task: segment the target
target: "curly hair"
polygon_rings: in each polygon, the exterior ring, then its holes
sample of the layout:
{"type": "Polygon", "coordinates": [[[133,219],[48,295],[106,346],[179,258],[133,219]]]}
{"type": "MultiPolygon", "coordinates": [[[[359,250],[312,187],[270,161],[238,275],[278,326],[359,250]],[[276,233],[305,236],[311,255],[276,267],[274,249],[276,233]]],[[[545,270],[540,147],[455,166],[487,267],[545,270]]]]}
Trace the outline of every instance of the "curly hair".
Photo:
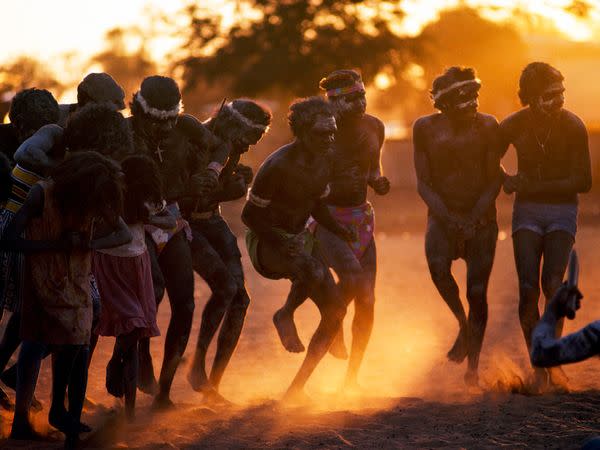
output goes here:
{"type": "Polygon", "coordinates": [[[121,169],[118,163],[96,152],[88,151],[83,151],[74,154],[66,159],[52,170],[50,177],[54,182],[54,197],[60,212],[64,215],[70,215],[82,219],[97,212],[102,209],[112,209],[117,215],[122,215],[123,209],[123,179],[121,169]]]}
{"type": "Polygon", "coordinates": [[[147,202],[157,204],[163,201],[162,181],[157,164],[149,157],[142,155],[135,155],[125,158],[121,163],[121,167],[124,174],[125,187],[124,202],[124,218],[127,223],[131,224],[146,221],[149,216],[149,212],[144,203],[147,202]]]}
{"type": "Polygon", "coordinates": [[[297,137],[313,125],[316,120],[319,116],[334,116],[333,110],[330,104],[324,98],[317,96],[296,100],[291,105],[289,109],[288,120],[289,125],[295,137],[297,137]]]}
{"type": "Polygon", "coordinates": [[[31,88],[20,91],[16,94],[12,100],[9,112],[9,119],[16,127],[35,131],[41,127],[48,124],[55,123],[59,120],[59,107],[57,101],[50,92],[44,89],[31,88]]]}
{"type": "Polygon", "coordinates": [[[12,179],[11,175],[12,169],[10,161],[3,153],[0,153],[0,205],[7,200],[11,192],[12,186],[12,179]]]}
{"type": "MultiPolygon", "coordinates": [[[[476,80],[476,70],[470,67],[452,66],[446,70],[443,74],[434,79],[430,93],[432,97],[436,95],[436,93],[450,86],[455,83],[463,81],[476,80]]],[[[446,96],[444,94],[442,97],[434,101],[434,107],[437,109],[442,110],[445,106],[443,101],[446,96]]]]}
{"type": "Polygon", "coordinates": [[[322,90],[327,91],[327,90],[350,86],[357,82],[362,81],[361,75],[358,71],[349,69],[341,69],[330,73],[327,77],[321,79],[319,83],[319,88],[322,90]]]}
{"type": "Polygon", "coordinates": [[[519,81],[519,88],[518,95],[522,105],[527,106],[537,97],[550,85],[558,82],[562,82],[564,78],[560,71],[549,64],[542,62],[534,62],[527,65],[522,72],[519,81]]]}
{"type": "Polygon", "coordinates": [[[70,116],[65,129],[64,140],[66,146],[70,152],[89,151],[94,151],[118,160],[129,154],[133,154],[133,137],[128,123],[121,113],[115,110],[114,105],[107,103],[89,103],[70,116]]]}

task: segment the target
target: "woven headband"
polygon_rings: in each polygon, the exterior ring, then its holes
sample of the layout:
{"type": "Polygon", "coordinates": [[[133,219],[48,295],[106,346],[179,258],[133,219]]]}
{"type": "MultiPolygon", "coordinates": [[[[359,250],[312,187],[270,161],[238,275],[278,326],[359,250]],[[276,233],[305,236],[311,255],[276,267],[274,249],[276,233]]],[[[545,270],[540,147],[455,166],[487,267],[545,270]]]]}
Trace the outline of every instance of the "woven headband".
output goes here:
{"type": "Polygon", "coordinates": [[[448,93],[452,91],[468,85],[474,84],[481,88],[481,80],[477,78],[476,79],[468,80],[457,82],[439,91],[432,93],[432,97],[434,101],[438,101],[442,97],[448,93]]]}
{"type": "Polygon", "coordinates": [[[365,88],[363,82],[357,80],[353,85],[342,87],[331,89],[326,91],[327,97],[335,97],[350,94],[356,92],[364,92],[365,88]]]}
{"type": "Polygon", "coordinates": [[[183,110],[183,104],[181,100],[170,110],[164,110],[160,109],[150,106],[146,99],[142,95],[140,91],[135,94],[135,98],[138,102],[145,114],[149,115],[155,118],[160,120],[164,120],[172,118],[176,118],[183,110]]]}

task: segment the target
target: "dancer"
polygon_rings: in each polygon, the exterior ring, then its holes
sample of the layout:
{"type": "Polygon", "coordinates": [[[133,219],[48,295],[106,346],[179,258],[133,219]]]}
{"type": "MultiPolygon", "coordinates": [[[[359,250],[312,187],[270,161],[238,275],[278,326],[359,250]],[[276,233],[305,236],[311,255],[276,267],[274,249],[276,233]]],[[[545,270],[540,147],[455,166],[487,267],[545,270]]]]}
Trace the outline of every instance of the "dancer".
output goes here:
{"type": "MultiPolygon", "coordinates": [[[[156,227],[146,226],[147,243],[152,263],[153,282],[157,303],[161,301],[165,286],[171,306],[171,318],[165,339],[164,357],[154,407],[160,409],[172,407],[173,403],[170,398],[171,385],[188,342],[194,312],[194,284],[191,251],[187,241],[192,238],[189,226],[180,213],[178,202],[186,197],[203,197],[217,187],[219,175],[229,155],[229,146],[216,137],[203,125],[191,116],[182,114],[181,94],[175,81],[169,77],[151,76],[143,80],[139,91],[134,94],[131,106],[132,116],[130,122],[134,135],[134,143],[136,151],[153,159],[159,168],[168,210],[177,218],[177,227],[167,232],[156,227]],[[211,152],[211,160],[206,166],[200,162],[201,148],[211,152]]],[[[140,376],[139,387],[143,391],[153,394],[156,390],[148,339],[142,339],[140,347],[140,376]]]]}
{"type": "Polygon", "coordinates": [[[112,233],[104,237],[92,240],[94,219],[101,218],[117,227],[122,206],[122,191],[119,166],[95,152],[82,152],[69,158],[52,170],[50,178],[35,185],[8,228],[2,241],[3,246],[11,250],[27,252],[27,281],[22,310],[21,333],[24,340],[19,357],[16,406],[11,438],[28,439],[36,437],[27,418],[42,358],[49,351],[55,354],[53,361],[52,405],[49,414],[49,423],[66,434],[66,447],[72,447],[78,439],[81,415],[87,382],[87,363],[92,317],[92,307],[89,292],[89,275],[91,268],[91,250],[119,245],[132,237],[127,233],[112,233]],[[68,409],[63,405],[68,385],[68,409]]]}
{"type": "MultiPolygon", "coordinates": [[[[564,108],[564,79],[560,71],[546,63],[534,62],[525,67],[519,80],[519,97],[524,107],[501,122],[500,127],[505,146],[512,143],[517,151],[518,173],[505,179],[504,190],[508,193],[515,193],[512,224],[514,254],[519,281],[519,316],[527,347],[531,350],[531,334],[540,317],[538,306],[540,294],[540,265],[541,269],[541,289],[547,302],[551,299],[562,281],[577,231],[578,194],[590,191],[592,182],[587,130],[579,117],[564,108]]],[[[534,371],[536,389],[541,392],[549,388],[564,390],[568,389],[568,379],[559,366],[547,370],[539,368],[534,371]]],[[[563,320],[557,322],[557,335],[561,335],[563,320]]]]}
{"type": "Polygon", "coordinates": [[[479,358],[488,316],[487,289],[494,258],[498,231],[495,204],[503,179],[503,172],[500,164],[501,148],[496,118],[478,112],[478,94],[481,84],[472,68],[453,67],[434,80],[431,93],[435,107],[441,112],[420,118],[415,122],[413,131],[414,157],[419,194],[428,206],[428,217],[425,244],[426,256],[433,283],[459,323],[459,332],[455,342],[448,354],[449,359],[458,363],[468,357],[468,367],[464,378],[467,385],[477,385],[479,358]],[[469,306],[467,317],[459,295],[459,288],[451,272],[452,261],[459,258],[465,259],[467,267],[467,284],[466,295],[469,306]]]}
{"type": "Polygon", "coordinates": [[[149,254],[146,248],[143,223],[152,223],[168,228],[175,226],[175,219],[163,224],[151,213],[163,204],[162,193],[162,185],[157,167],[152,160],[144,156],[129,156],[121,164],[125,180],[124,217],[132,236],[132,241],[119,247],[94,252],[92,260],[92,271],[97,281],[99,289],[103,296],[102,311],[98,324],[95,328],[94,334],[104,336],[116,336],[114,351],[106,371],[106,383],[109,393],[118,397],[125,397],[125,415],[130,421],[134,418],[138,371],[138,340],[142,337],[151,337],[160,335],[156,322],[156,305],[153,288],[149,254]]]}
{"type": "MultiPolygon", "coordinates": [[[[307,355],[286,393],[285,399],[291,401],[302,400],[304,385],[328,349],[342,322],[346,309],[343,299],[336,288],[334,279],[324,263],[316,257],[318,253],[312,234],[304,228],[310,214],[319,223],[347,241],[354,240],[354,233],[337,223],[330,214],[323,200],[328,194],[330,178],[330,154],[337,129],[332,107],[319,96],[297,101],[291,105],[288,120],[296,140],[279,149],[268,157],[259,170],[243,211],[242,219],[249,229],[246,239],[249,254],[254,267],[263,276],[270,279],[286,278],[301,284],[320,311],[321,319],[308,347],[307,355]]],[[[280,328],[285,328],[284,335],[297,335],[293,319],[285,323],[279,322],[280,328]]]]}
{"type": "Polygon", "coordinates": [[[215,193],[204,198],[190,199],[182,205],[183,215],[190,222],[193,238],[191,245],[194,269],[208,284],[213,292],[204,309],[195,355],[188,379],[194,389],[203,393],[207,401],[218,403],[226,402],[217,391],[225,370],[239,340],[250,299],[245,287],[241,257],[236,238],[220,213],[219,202],[235,200],[245,196],[252,179],[252,168],[239,164],[240,156],[259,141],[267,131],[271,120],[271,113],[251,100],[239,99],[225,105],[216,115],[204,124],[218,136],[231,144],[229,159],[221,174],[219,187],[215,193]],[[221,328],[217,342],[217,348],[209,378],[206,373],[205,362],[208,348],[221,324],[221,328]]]}

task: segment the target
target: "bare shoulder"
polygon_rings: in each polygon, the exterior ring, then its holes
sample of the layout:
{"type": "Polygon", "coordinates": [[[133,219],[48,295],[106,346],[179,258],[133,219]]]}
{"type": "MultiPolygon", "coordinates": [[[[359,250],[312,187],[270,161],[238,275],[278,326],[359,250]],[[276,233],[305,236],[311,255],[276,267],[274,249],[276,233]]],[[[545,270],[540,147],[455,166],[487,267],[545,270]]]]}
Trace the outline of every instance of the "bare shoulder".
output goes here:
{"type": "Polygon", "coordinates": [[[290,153],[294,143],[290,143],[283,146],[276,150],[272,153],[264,160],[259,169],[259,172],[266,173],[274,172],[278,171],[282,169],[288,164],[291,159],[290,153]]]}
{"type": "Polygon", "coordinates": [[[436,126],[442,118],[442,113],[435,113],[428,115],[419,117],[413,124],[413,131],[415,132],[420,131],[424,131],[436,126]]]}
{"type": "Polygon", "coordinates": [[[562,111],[562,120],[572,129],[576,131],[580,131],[587,132],[586,126],[580,117],[568,110],[564,109],[562,111]]]}
{"type": "Polygon", "coordinates": [[[384,132],[385,128],[385,126],[383,122],[378,118],[372,115],[368,114],[364,114],[363,119],[363,124],[369,128],[370,129],[377,132],[378,133],[384,132]]]}
{"type": "Polygon", "coordinates": [[[504,129],[512,129],[521,125],[524,121],[528,112],[528,108],[524,108],[511,114],[504,119],[500,123],[500,127],[504,129]]]}
{"type": "Polygon", "coordinates": [[[499,126],[498,121],[495,116],[491,115],[492,114],[481,113],[477,113],[477,119],[480,124],[486,128],[493,129],[495,129],[499,126]]]}

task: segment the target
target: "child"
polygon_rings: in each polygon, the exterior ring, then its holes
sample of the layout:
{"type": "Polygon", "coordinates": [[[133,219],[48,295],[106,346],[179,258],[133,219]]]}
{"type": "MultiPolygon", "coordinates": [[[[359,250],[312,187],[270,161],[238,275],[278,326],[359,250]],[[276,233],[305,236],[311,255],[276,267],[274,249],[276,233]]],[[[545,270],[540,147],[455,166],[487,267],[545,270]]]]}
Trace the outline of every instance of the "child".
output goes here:
{"type": "Polygon", "coordinates": [[[108,392],[117,397],[125,396],[125,407],[126,417],[131,421],[134,416],[138,370],[138,339],[146,337],[152,337],[160,335],[156,322],[156,305],[153,288],[150,259],[145,243],[144,224],[149,223],[159,226],[163,223],[169,228],[175,227],[175,218],[155,217],[151,213],[155,205],[163,205],[161,180],[156,164],[150,158],[143,156],[130,156],[122,161],[122,169],[125,175],[125,220],[133,237],[131,242],[116,248],[96,251],[93,256],[92,269],[103,299],[102,310],[99,321],[93,333],[103,336],[116,336],[114,351],[106,371],[106,384],[108,392]]]}
{"type": "Polygon", "coordinates": [[[11,435],[14,439],[29,439],[36,437],[29,422],[28,414],[42,359],[47,352],[54,352],[53,365],[52,402],[49,414],[49,423],[66,434],[65,447],[76,444],[80,430],[80,420],[87,383],[87,362],[92,320],[89,276],[91,269],[91,250],[117,246],[131,240],[131,235],[119,215],[122,208],[122,175],[117,164],[95,152],[80,152],[67,159],[51,171],[49,179],[38,183],[32,187],[26,200],[6,230],[2,244],[5,249],[26,253],[26,280],[21,315],[21,336],[24,341],[19,355],[15,412],[11,435]],[[95,219],[102,219],[119,231],[91,241],[95,219]],[[64,404],[67,385],[69,397],[68,411],[64,404]]]}

